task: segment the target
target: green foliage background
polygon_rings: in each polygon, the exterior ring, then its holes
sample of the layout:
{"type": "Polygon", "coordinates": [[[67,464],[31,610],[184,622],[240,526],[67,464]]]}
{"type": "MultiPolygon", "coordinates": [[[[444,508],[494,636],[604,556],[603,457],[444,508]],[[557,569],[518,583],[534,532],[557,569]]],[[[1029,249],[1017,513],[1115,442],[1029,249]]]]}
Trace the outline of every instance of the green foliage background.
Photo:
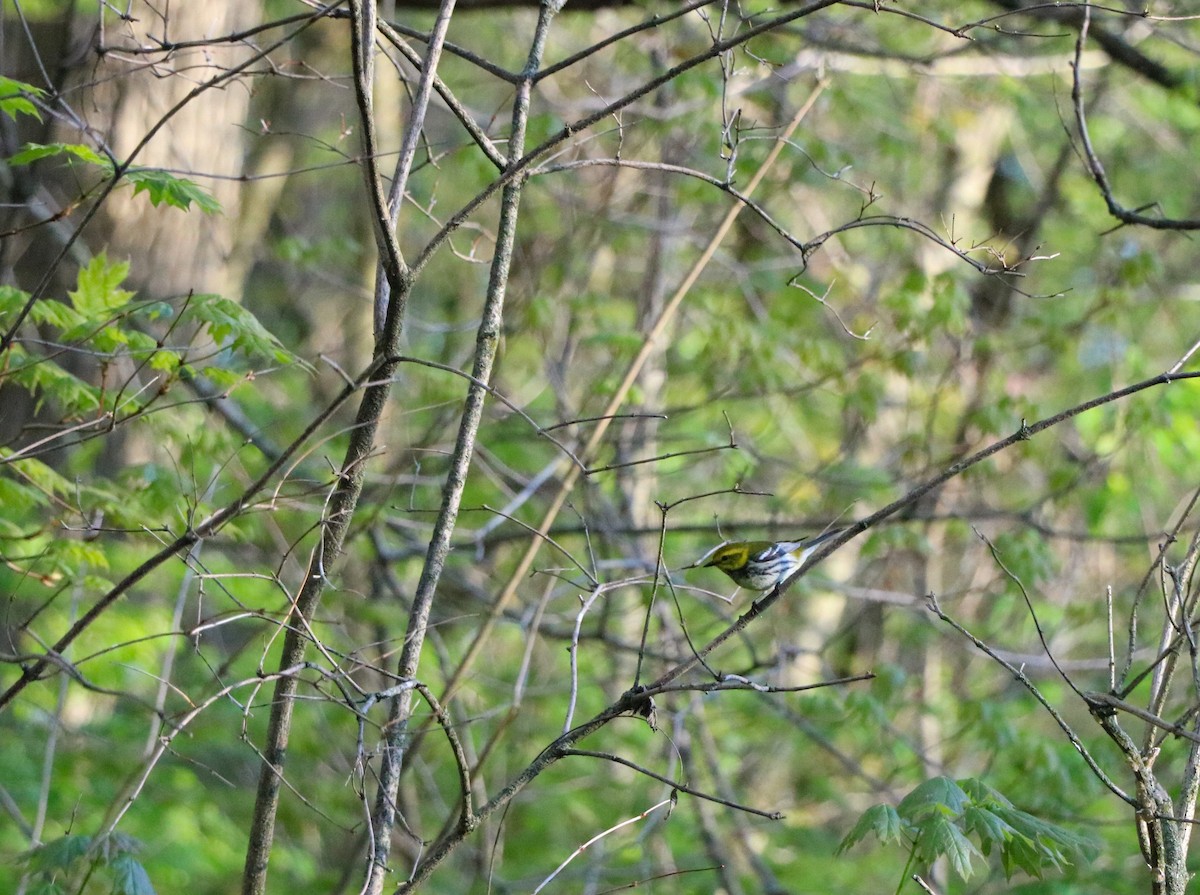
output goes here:
{"type": "MultiPolygon", "coordinates": [[[[744,188],[797,108],[817,98],[754,200],[800,244],[829,235],[809,257],[747,209],[684,301],[622,413],[661,414],[616,422],[584,477],[539,556],[452,706],[485,801],[562,731],[571,685],[568,649],[583,599],[603,591],[580,625],[576,722],[597,713],[632,685],[638,641],[652,593],[646,678],[727,627],[751,599],[711,571],[682,569],[723,537],[790,537],[866,516],[962,458],[1030,422],[1170,368],[1200,339],[1193,242],[1185,233],[1116,226],[1081,161],[1070,101],[1071,27],[974,28],[964,40],[913,16],[880,13],[837,5],[703,65],[575,137],[530,171],[506,307],[502,349],[472,471],[419,676],[436,693],[447,684],[547,508],[563,454],[531,421],[574,446],[604,410],[650,326],[734,200],[699,177],[608,162],[669,162],[744,188]],[[978,264],[995,268],[1027,234],[1036,237],[1011,276],[988,275],[905,225],[916,220],[978,264]],[[1023,227],[998,228],[998,192],[1023,227]]],[[[714,669],[783,688],[872,671],[873,680],[804,692],[673,693],[657,697],[658,729],[623,718],[586,743],[736,804],[785,815],[774,821],[688,796],[590,845],[546,891],[605,891],[636,882],[664,891],[892,892],[917,868],[946,892],[1148,891],[1131,811],[1098,780],[1051,717],[1011,675],[924,608],[924,595],[1027,674],[1115,782],[1133,787],[1122,759],[1048,660],[1037,630],[1081,690],[1109,690],[1107,592],[1111,588],[1120,669],[1131,611],[1141,607],[1131,671],[1152,663],[1163,622],[1153,559],[1168,530],[1186,523],[1169,562],[1184,558],[1200,443],[1197,385],[1185,380],[1097,409],[997,455],[840,550],[709,662],[714,669]],[[1031,818],[1018,837],[999,818],[1031,818]]],[[[0,363],[0,387],[31,396],[35,414],[0,447],[1,684],[6,687],[107,590],[184,531],[239,496],[369,362],[374,258],[343,19],[312,27],[288,46],[292,64],[322,77],[247,76],[253,122],[215,122],[213,140],[242,134],[252,172],[283,161],[273,201],[226,221],[266,215],[240,295],[156,295],[154,271],[106,254],[104,233],[87,231],[89,259],[38,301],[0,363]],[[198,378],[234,401],[253,432],[242,431],[188,386],[198,378]]],[[[354,400],[343,403],[236,518],[195,550],[155,568],[69,648],[67,673],[33,684],[0,713],[0,889],[229,892],[240,874],[282,618],[303,575],[354,419],[354,400]],[[92,839],[121,813],[104,872],[86,876],[92,839]],[[79,854],[33,852],[36,839],[79,854]]],[[[416,362],[402,365],[347,548],[316,618],[271,872],[275,891],[357,891],[372,779],[357,754],[379,743],[379,708],[359,726],[340,676],[371,692],[388,687],[461,410],[465,378],[416,362]]],[[[548,771],[434,876],[430,892],[532,890],[585,841],[663,800],[670,788],[617,763],[571,756],[548,771]]],[[[1089,46],[1084,73],[1092,140],[1125,204],[1195,215],[1196,91],[1153,83],[1089,46]]],[[[469,370],[497,221],[494,201],[472,216],[424,270],[407,311],[404,353],[417,361],[469,370]]],[[[532,144],[710,46],[714,10],[636,33],[538,84],[532,144]]],[[[115,177],[111,201],[150,202],[173,215],[221,215],[203,171],[123,170],[89,143],[27,137],[6,150],[5,170],[93,199],[115,177]]],[[[441,107],[434,108],[398,233],[409,258],[497,174],[441,107]]],[[[533,12],[458,12],[440,75],[499,141],[512,90],[464,55],[520,69],[533,12]]],[[[455,810],[459,783],[436,725],[411,753],[393,862],[398,882],[455,810]]],[[[1177,71],[1195,66],[1196,23],[1097,14],[1097,21],[1177,71]]],[[[647,9],[563,13],[552,28],[550,64],[645,19],[647,9]]],[[[0,80],[0,107],[10,129],[38,127],[27,78],[0,80]]],[[[927,3],[919,14],[953,29],[996,14],[993,3],[927,3]]],[[[0,329],[7,332],[32,294],[6,253],[0,329]]],[[[1189,758],[1186,739],[1165,739],[1158,770],[1176,786],[1189,758]]],[[[1162,716],[1194,725],[1196,692],[1163,706],[1162,716]]],[[[425,30],[431,19],[405,11],[401,24],[425,30]]]]}

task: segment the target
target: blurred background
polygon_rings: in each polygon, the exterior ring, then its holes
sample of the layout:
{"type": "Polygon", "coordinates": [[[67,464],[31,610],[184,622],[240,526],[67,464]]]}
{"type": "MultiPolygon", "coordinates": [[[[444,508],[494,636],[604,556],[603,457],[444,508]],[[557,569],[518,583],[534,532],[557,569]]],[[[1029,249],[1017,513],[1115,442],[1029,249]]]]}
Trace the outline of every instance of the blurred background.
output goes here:
{"type": "MultiPolygon", "coordinates": [[[[526,174],[495,370],[418,674],[446,702],[484,804],[559,734],[620,696],[687,658],[750,606],[715,569],[684,569],[723,539],[791,539],[862,519],[1020,427],[1184,364],[1200,338],[1195,253],[1198,24],[1183,4],[1035,7],[999,2],[761,7],[570,3],[553,22],[532,97],[526,174]],[[1088,163],[1101,161],[1115,202],[1159,224],[1124,223],[1111,214],[1088,163]],[[551,526],[528,574],[512,577],[542,522],[551,526]],[[582,128],[570,127],[658,79],[661,85],[582,128]],[[713,45],[793,13],[792,19],[719,53],[713,45]],[[602,436],[577,477],[571,461],[600,426],[602,436]]],[[[38,844],[120,830],[112,861],[127,855],[159,892],[228,893],[241,871],[270,694],[257,675],[277,670],[282,621],[304,577],[358,412],[355,397],[307,428],[371,362],[377,258],[345,14],[285,0],[168,5],[137,0],[129,8],[45,2],[3,4],[0,433],[0,683],[6,688],[117,583],[269,470],[268,480],[220,531],[152,568],[72,644],[58,673],[28,686],[0,714],[0,878],[15,892],[74,878],[74,892],[102,884],[64,859],[59,877],[19,857],[38,844]]],[[[707,660],[711,670],[788,688],[871,672],[873,679],[802,692],[677,692],[656,696],[657,726],[622,718],[583,743],[781,821],[684,795],[667,821],[661,810],[589,847],[545,891],[607,892],[635,883],[667,892],[878,892],[906,885],[911,839],[834,851],[864,811],[940,776],[983,780],[1023,810],[1088,841],[1064,866],[1003,860],[976,835],[967,882],[951,857],[920,870],[937,892],[1148,891],[1133,813],[1096,770],[1133,792],[1127,761],[1075,691],[1112,691],[1190,732],[1196,721],[1191,540],[1200,443],[1197,384],[1181,380],[1094,408],[973,466],[839,549],[707,660]],[[1175,691],[1161,682],[1170,647],[1183,664],[1175,691]],[[1010,671],[1025,674],[1061,724],[1010,671]],[[928,610],[928,593],[960,630],[928,610]]],[[[353,710],[345,680],[369,692],[390,686],[459,423],[495,248],[498,198],[455,216],[499,176],[481,143],[505,154],[517,73],[524,68],[537,8],[485,2],[456,9],[396,234],[409,263],[453,220],[407,296],[400,365],[344,548],[314,619],[271,867],[273,890],[359,891],[382,710],[353,710]]],[[[530,891],[590,837],[655,805],[670,788],[624,765],[574,756],[558,763],[472,835],[426,886],[436,892],[530,891]]],[[[444,736],[432,729],[408,753],[392,859],[397,884],[457,812],[458,779],[444,736]]],[[[380,170],[393,169],[433,11],[382,3],[375,98],[380,170]]],[[[1195,741],[1125,714],[1120,717],[1182,806],[1195,798],[1195,741]]]]}

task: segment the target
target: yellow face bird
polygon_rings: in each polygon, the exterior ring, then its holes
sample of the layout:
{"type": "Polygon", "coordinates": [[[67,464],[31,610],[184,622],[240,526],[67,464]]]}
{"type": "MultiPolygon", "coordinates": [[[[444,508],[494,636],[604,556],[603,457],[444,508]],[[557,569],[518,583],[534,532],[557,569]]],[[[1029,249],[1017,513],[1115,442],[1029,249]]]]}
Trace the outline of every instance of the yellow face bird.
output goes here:
{"type": "Polygon", "coordinates": [[[762,541],[726,542],[713,549],[693,565],[701,567],[716,567],[727,575],[738,585],[752,590],[765,591],[771,590],[797,570],[808,556],[823,543],[846,529],[837,529],[806,539],[781,542],[762,541]]]}

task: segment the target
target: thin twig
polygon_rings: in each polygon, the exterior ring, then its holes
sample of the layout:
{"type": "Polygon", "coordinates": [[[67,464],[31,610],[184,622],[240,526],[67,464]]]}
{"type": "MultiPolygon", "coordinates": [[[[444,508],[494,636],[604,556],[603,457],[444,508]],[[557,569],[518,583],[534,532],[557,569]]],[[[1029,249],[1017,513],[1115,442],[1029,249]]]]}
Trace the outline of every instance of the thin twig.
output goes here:
{"type": "Polygon", "coordinates": [[[574,463],[583,469],[583,463],[575,453],[557,438],[550,434],[550,428],[542,427],[528,414],[502,393],[477,376],[452,366],[427,359],[403,355],[392,355],[388,359],[398,364],[405,363],[415,364],[455,374],[467,380],[473,386],[483,390],[494,397],[527,422],[538,436],[545,438],[556,446],[574,463]]]}
{"type": "Polygon", "coordinates": [[[640,814],[625,820],[599,833],[580,846],[570,855],[547,877],[533,890],[533,895],[536,895],[547,885],[572,861],[600,839],[624,827],[644,819],[652,812],[666,805],[674,805],[676,798],[674,792],[671,797],[660,802],[640,814]]]}
{"type": "Polygon", "coordinates": [[[1130,805],[1136,805],[1136,801],[1113,782],[1095,760],[1066,720],[1054,707],[1022,670],[1004,660],[994,650],[942,610],[934,594],[930,593],[927,597],[927,605],[935,615],[973,643],[981,651],[1008,671],[1021,685],[1025,687],[1050,715],[1063,731],[1072,745],[1082,757],[1095,776],[1114,794],[1130,805]]]}
{"type": "Polygon", "coordinates": [[[1082,7],[1082,15],[1075,47],[1072,80],[1072,97],[1076,121],[1088,169],[1099,190],[1109,212],[1112,216],[1126,224],[1137,224],[1155,229],[1184,231],[1200,229],[1200,218],[1174,219],[1161,216],[1150,216],[1126,209],[1117,202],[1103,165],[1091,141],[1084,105],[1081,75],[1083,47],[1086,43],[1091,21],[1092,4],[1084,3],[1082,7]]]}
{"type": "Polygon", "coordinates": [[[424,684],[417,682],[415,688],[428,704],[449,742],[459,776],[462,803],[460,811],[459,826],[465,832],[471,830],[473,813],[471,787],[471,771],[464,750],[453,723],[430,689],[424,684]]]}
{"type": "MultiPolygon", "coordinates": [[[[748,611],[701,650],[701,656],[705,656],[738,633],[771,606],[814,566],[851,539],[879,522],[920,501],[923,497],[972,467],[1018,443],[1088,411],[1158,385],[1200,378],[1200,372],[1164,373],[1079,404],[1032,424],[1022,423],[1016,432],[957,462],[900,498],[867,517],[846,527],[841,533],[820,545],[794,573],[769,593],[753,603],[748,611]]],[[[693,666],[685,663],[667,672],[657,683],[664,684],[687,672],[693,666]]]]}
{"type": "Polygon", "coordinates": [[[1016,585],[1022,596],[1034,625],[1038,638],[1047,657],[1059,675],[1076,695],[1084,699],[1084,694],[1059,664],[1051,649],[1028,592],[1020,578],[1011,571],[1004,562],[994,544],[979,529],[974,529],[976,534],[988,548],[993,560],[1008,579],[1016,585]]]}
{"type": "MultiPolygon", "coordinates": [[[[1088,693],[1084,697],[1088,704],[1092,706],[1099,706],[1124,712],[1170,734],[1200,744],[1200,734],[1183,727],[1181,724],[1169,721],[1149,711],[1109,693],[1088,693]]],[[[1151,752],[1156,750],[1147,750],[1151,752]]]]}
{"type": "Polygon", "coordinates": [[[588,468],[584,473],[589,476],[601,473],[640,465],[658,463],[665,460],[686,456],[710,453],[739,448],[737,444],[731,441],[730,443],[709,447],[669,452],[650,457],[609,464],[603,466],[588,468]]]}
{"type": "MultiPolygon", "coordinates": [[[[566,125],[537,146],[512,160],[504,174],[496,179],[460,208],[418,254],[411,266],[414,274],[422,269],[446,240],[480,207],[512,180],[527,175],[530,166],[572,136],[593,126],[678,78],[683,74],[728,51],[762,35],[836,4],[839,0],[811,0],[808,4],[777,16],[723,41],[719,42],[644,83],[639,87],[600,109],[566,125]]],[[[795,126],[789,125],[787,134],[789,138],[795,126]]]]}
{"type": "Polygon", "coordinates": [[[1116,692],[1115,630],[1113,608],[1113,589],[1111,584],[1106,587],[1106,613],[1108,636],[1108,650],[1109,686],[1110,692],[1116,692]]]}
{"type": "Polygon", "coordinates": [[[597,585],[586,599],[581,599],[579,611],[577,612],[568,649],[569,665],[569,683],[567,709],[564,720],[563,734],[568,733],[574,725],[574,714],[577,702],[578,692],[578,653],[580,636],[583,620],[598,598],[605,592],[607,588],[597,585]]]}
{"type": "Polygon", "coordinates": [[[670,786],[675,790],[742,812],[773,820],[780,820],[785,816],[779,811],[766,811],[737,803],[693,788],[652,771],[634,762],[612,753],[570,748],[563,750],[562,755],[567,756],[589,757],[605,760],[630,768],[638,773],[670,786]]]}
{"type": "MultiPolygon", "coordinates": [[[[470,113],[458,100],[441,78],[435,75],[433,83],[434,88],[450,110],[482,152],[497,170],[503,170],[508,161],[487,135],[476,123],[470,113]]],[[[412,64],[419,67],[421,63],[419,55],[411,49],[396,28],[386,22],[379,22],[378,29],[401,54],[412,64]]]]}
{"type": "Polygon", "coordinates": [[[545,427],[545,431],[551,431],[561,428],[614,419],[647,419],[668,420],[668,415],[660,413],[640,412],[631,412],[627,413],[620,413],[601,416],[576,418],[545,427]]]}

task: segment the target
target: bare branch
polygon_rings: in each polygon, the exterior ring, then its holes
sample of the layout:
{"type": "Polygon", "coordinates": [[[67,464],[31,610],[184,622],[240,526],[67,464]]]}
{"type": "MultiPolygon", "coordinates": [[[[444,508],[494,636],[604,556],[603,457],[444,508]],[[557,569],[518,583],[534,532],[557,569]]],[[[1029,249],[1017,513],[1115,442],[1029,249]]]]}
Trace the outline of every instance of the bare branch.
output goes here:
{"type": "Polygon", "coordinates": [[[1082,9],[1073,67],[1072,95],[1077,127],[1079,132],[1088,169],[1100,192],[1111,215],[1126,224],[1136,224],[1160,230],[1200,230],[1200,218],[1174,219],[1161,216],[1150,216],[1127,209],[1117,202],[1103,165],[1092,144],[1085,113],[1081,73],[1081,58],[1088,35],[1092,9],[1091,4],[1084,3],[1082,9]]]}
{"type": "Polygon", "coordinates": [[[1136,801],[1113,782],[1092,756],[1073,729],[1065,719],[1025,674],[1022,670],[1012,665],[996,654],[994,650],[952,618],[944,613],[933,594],[927,594],[927,600],[930,610],[941,619],[970,641],[981,651],[998,664],[1005,668],[1021,685],[1025,687],[1050,715],[1062,730],[1071,744],[1081,756],[1092,772],[1112,793],[1131,805],[1137,805],[1136,801]]]}

